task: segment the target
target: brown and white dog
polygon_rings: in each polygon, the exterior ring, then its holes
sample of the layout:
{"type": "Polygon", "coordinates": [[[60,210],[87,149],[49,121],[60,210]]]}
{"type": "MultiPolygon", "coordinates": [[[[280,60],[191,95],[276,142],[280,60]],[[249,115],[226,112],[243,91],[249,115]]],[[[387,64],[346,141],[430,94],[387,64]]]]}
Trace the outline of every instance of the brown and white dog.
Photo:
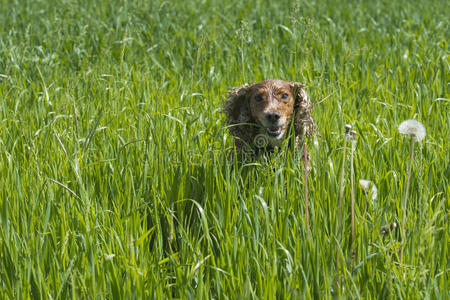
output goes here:
{"type": "Polygon", "coordinates": [[[238,151],[242,150],[247,151],[266,149],[272,149],[280,145],[287,136],[292,123],[295,135],[295,144],[298,148],[303,135],[310,136],[315,133],[316,127],[312,117],[312,109],[313,105],[303,88],[305,86],[300,83],[296,82],[285,81],[277,79],[271,79],[257,83],[244,85],[229,91],[229,96],[225,103],[223,112],[226,114],[226,120],[229,126],[230,133],[235,137],[235,144],[238,151]]]}

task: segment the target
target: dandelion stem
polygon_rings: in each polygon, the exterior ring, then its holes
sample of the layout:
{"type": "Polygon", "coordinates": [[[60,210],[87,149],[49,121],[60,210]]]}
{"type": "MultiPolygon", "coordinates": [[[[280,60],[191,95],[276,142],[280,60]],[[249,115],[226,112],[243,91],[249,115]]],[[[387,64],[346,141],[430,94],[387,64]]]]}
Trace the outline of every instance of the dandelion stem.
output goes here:
{"type": "MultiPolygon", "coordinates": [[[[350,165],[351,177],[350,175],[351,183],[351,217],[352,237],[352,245],[355,241],[355,218],[354,214],[355,206],[355,202],[354,181],[354,177],[353,160],[353,156],[356,145],[356,141],[352,140],[351,154],[350,159],[350,165]]],[[[353,254],[352,262],[354,262],[355,257],[353,254]]]]}
{"type": "MultiPolygon", "coordinates": [[[[346,155],[347,139],[345,139],[344,146],[342,163],[341,168],[339,187],[338,209],[338,220],[337,237],[336,254],[336,258],[338,273],[340,269],[339,243],[341,239],[342,210],[342,202],[344,187],[344,180],[346,155]]],[[[339,276],[338,274],[337,284],[338,286],[340,285],[339,276]]]]}
{"type": "Polygon", "coordinates": [[[403,243],[401,251],[400,260],[403,261],[403,255],[404,249],[406,242],[406,234],[405,230],[406,216],[407,205],[409,188],[410,184],[414,154],[414,145],[415,141],[413,137],[411,137],[410,142],[410,162],[409,166],[408,171],[406,186],[404,197],[403,206],[402,228],[401,233],[402,231],[402,243],[403,243]]]}
{"type": "Polygon", "coordinates": [[[340,178],[339,187],[338,209],[338,234],[340,233],[342,221],[342,201],[344,189],[344,181],[345,169],[346,153],[346,149],[347,143],[345,142],[344,146],[342,163],[341,168],[340,178]]]}

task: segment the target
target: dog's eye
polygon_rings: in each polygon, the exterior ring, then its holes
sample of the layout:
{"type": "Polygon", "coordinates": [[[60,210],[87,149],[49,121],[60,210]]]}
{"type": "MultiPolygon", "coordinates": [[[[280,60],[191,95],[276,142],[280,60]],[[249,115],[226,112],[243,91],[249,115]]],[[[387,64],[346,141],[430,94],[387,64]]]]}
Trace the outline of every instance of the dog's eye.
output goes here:
{"type": "Polygon", "coordinates": [[[283,93],[281,97],[283,99],[284,99],[288,98],[288,94],[287,93],[283,93]]]}
{"type": "Polygon", "coordinates": [[[255,97],[255,101],[257,102],[261,102],[263,99],[262,95],[258,95],[255,97]]]}

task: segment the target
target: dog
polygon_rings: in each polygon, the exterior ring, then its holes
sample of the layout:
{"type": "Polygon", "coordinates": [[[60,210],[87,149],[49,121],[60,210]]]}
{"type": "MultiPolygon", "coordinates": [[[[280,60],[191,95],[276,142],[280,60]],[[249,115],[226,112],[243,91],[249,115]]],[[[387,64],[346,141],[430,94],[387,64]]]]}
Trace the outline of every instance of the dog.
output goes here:
{"type": "Polygon", "coordinates": [[[297,82],[285,81],[278,79],[269,79],[258,83],[246,84],[231,90],[225,103],[223,109],[230,133],[235,139],[235,144],[237,151],[252,152],[270,151],[279,146],[289,135],[290,130],[293,129],[295,136],[295,147],[299,148],[303,136],[312,136],[316,131],[316,126],[312,117],[312,111],[313,105],[304,89],[304,85],[297,82]]]}

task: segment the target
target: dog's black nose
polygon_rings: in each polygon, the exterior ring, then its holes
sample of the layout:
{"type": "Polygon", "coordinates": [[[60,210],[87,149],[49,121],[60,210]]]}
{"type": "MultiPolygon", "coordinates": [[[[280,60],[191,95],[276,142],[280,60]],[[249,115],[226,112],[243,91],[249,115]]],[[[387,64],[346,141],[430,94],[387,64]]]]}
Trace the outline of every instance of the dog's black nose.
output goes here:
{"type": "Polygon", "coordinates": [[[276,111],[274,112],[270,112],[266,113],[266,115],[265,116],[268,121],[273,123],[277,122],[280,118],[280,113],[276,111]]]}

